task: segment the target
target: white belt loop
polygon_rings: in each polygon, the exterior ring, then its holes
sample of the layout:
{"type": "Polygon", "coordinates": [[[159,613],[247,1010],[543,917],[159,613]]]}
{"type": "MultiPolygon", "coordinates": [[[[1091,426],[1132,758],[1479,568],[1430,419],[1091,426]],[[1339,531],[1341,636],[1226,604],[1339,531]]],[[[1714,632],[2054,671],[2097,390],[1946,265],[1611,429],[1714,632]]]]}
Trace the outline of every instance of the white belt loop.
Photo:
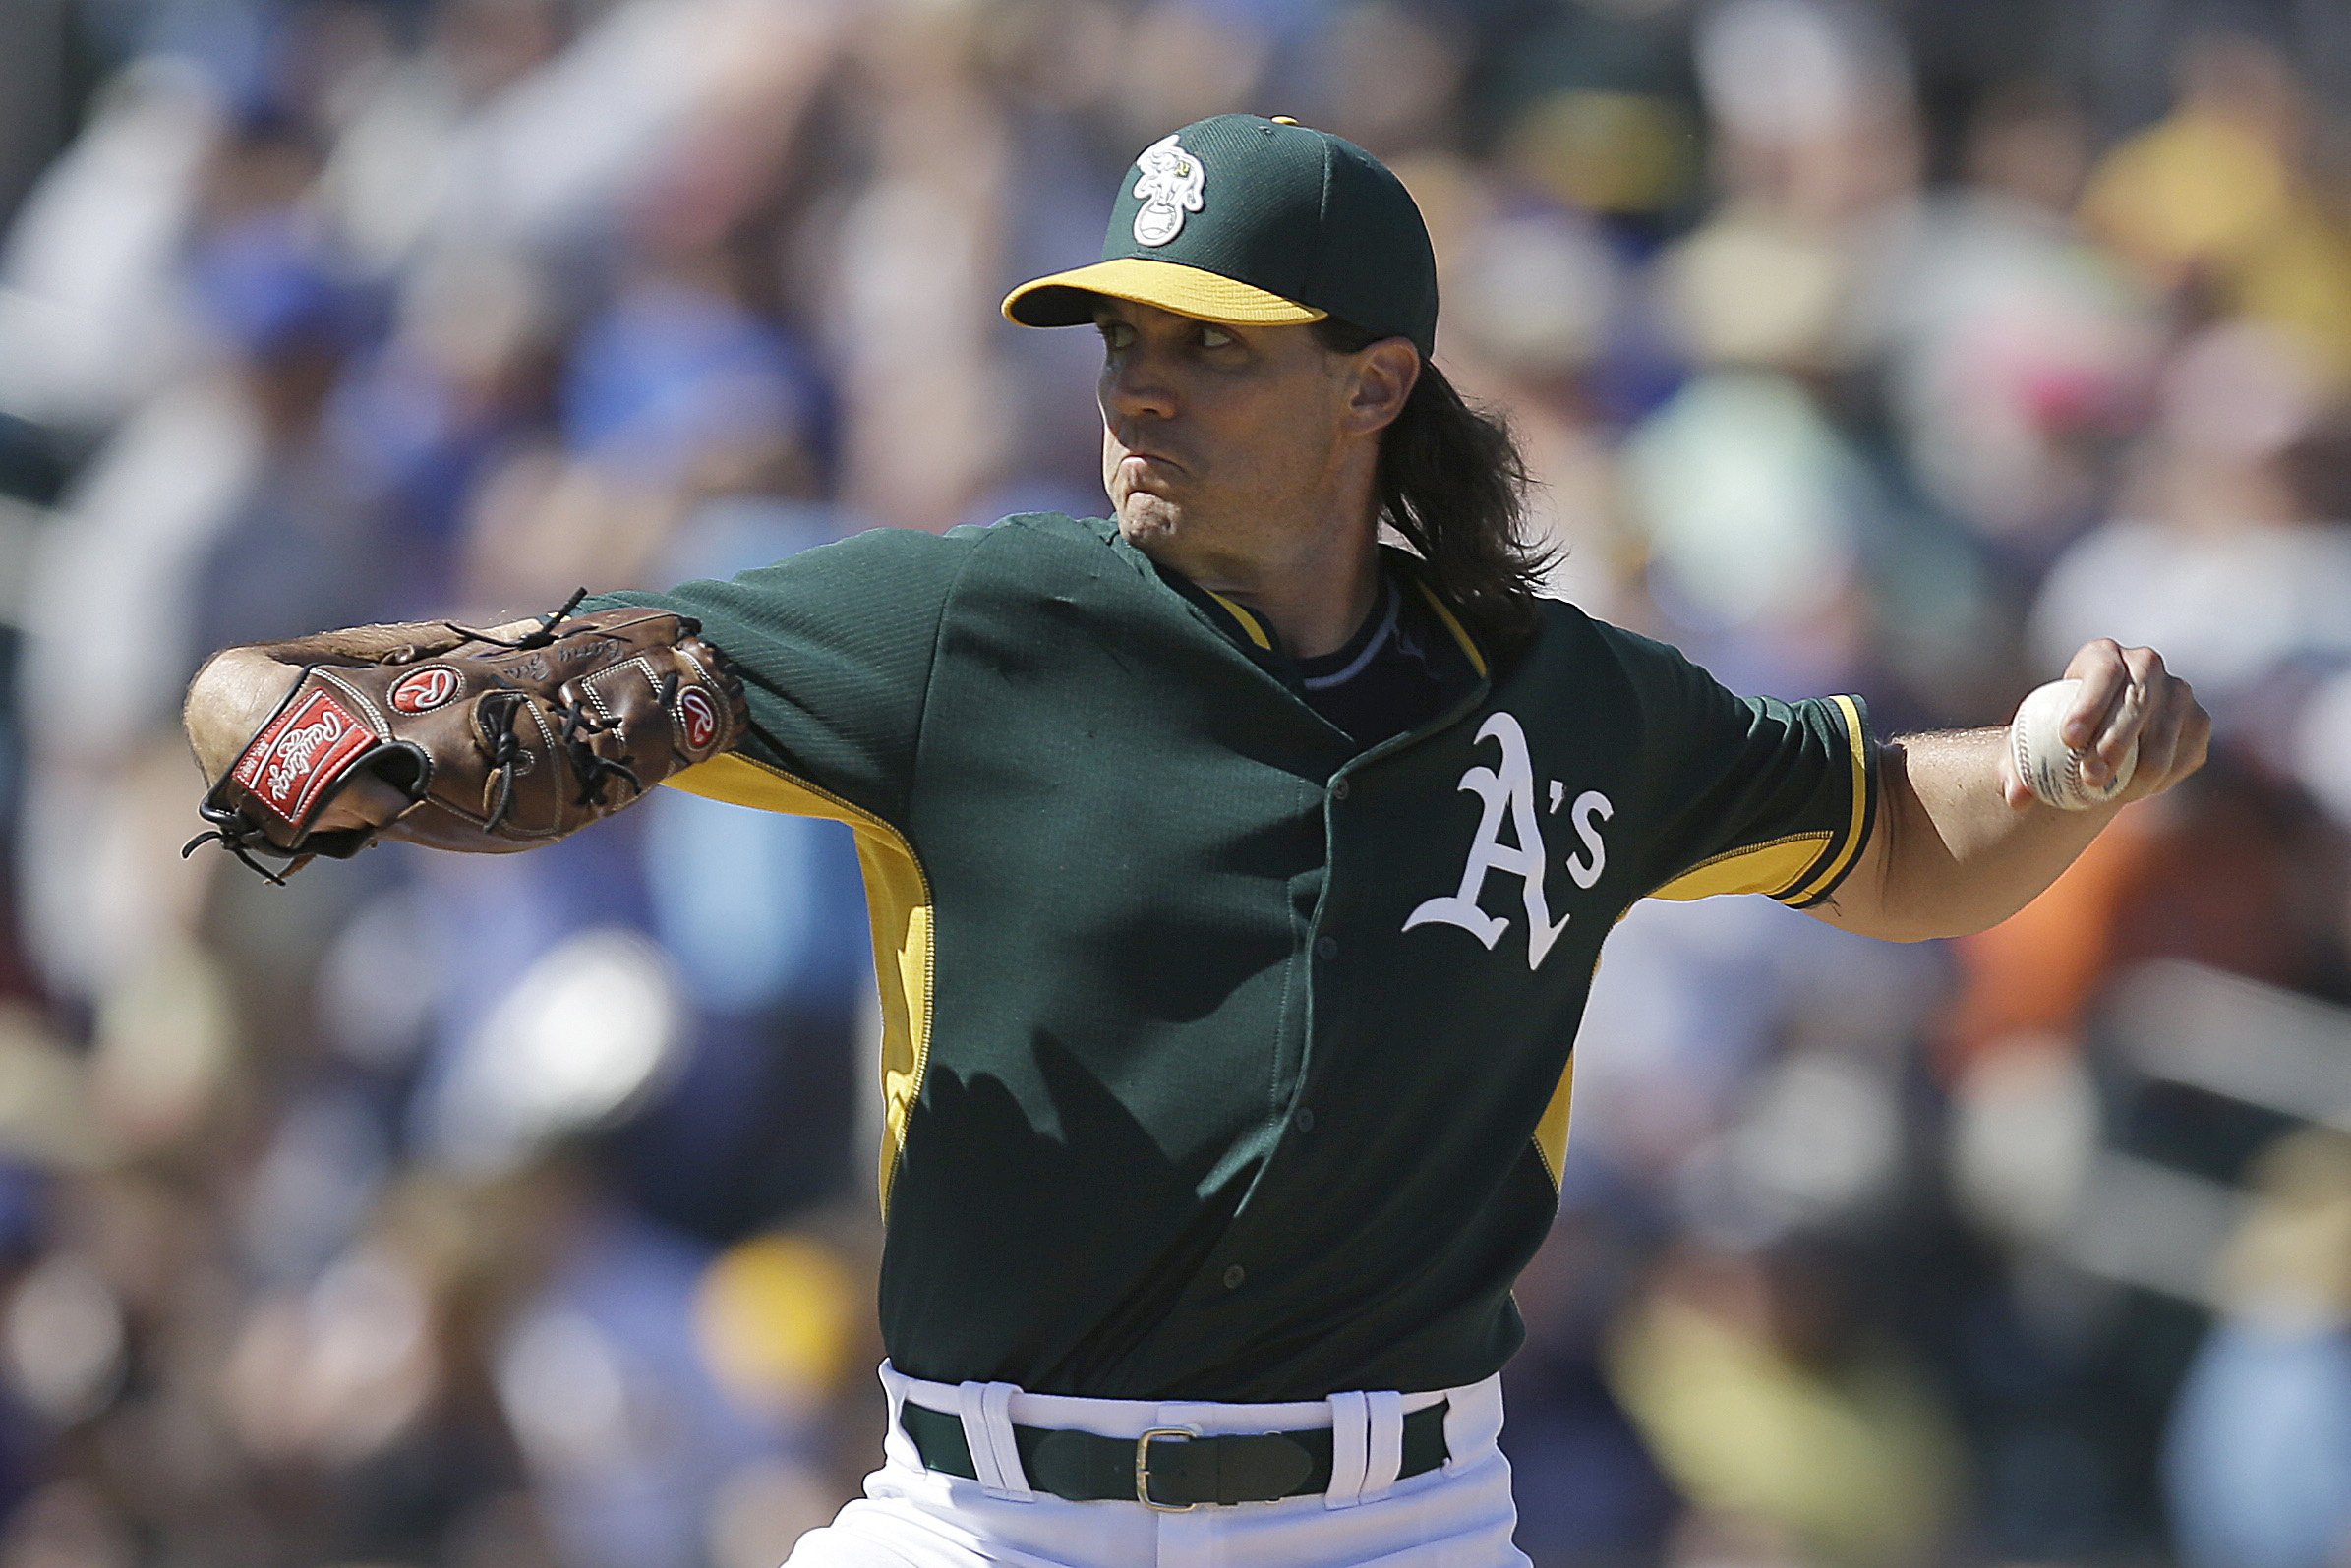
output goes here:
{"type": "Polygon", "coordinates": [[[1497,1373],[1478,1383],[1447,1391],[1447,1411],[1444,1422],[1447,1456],[1442,1469],[1450,1476],[1481,1457],[1497,1443],[1504,1420],[1499,1377],[1497,1373]]]}
{"type": "Polygon", "coordinates": [[[978,1481],[987,1495],[1006,1500],[1034,1502],[1037,1494],[1029,1487],[1020,1458],[1010,1416],[1010,1401],[1018,1386],[1007,1382],[965,1382],[959,1385],[959,1412],[978,1481]]]}
{"type": "Polygon", "coordinates": [[[1324,1499],[1326,1508],[1337,1509],[1353,1506],[1361,1500],[1370,1451],[1370,1413],[1366,1395],[1360,1392],[1341,1392],[1328,1396],[1332,1415],[1332,1475],[1324,1499]]]}
{"type": "Polygon", "coordinates": [[[1368,1406],[1368,1450],[1361,1498],[1365,1503],[1387,1497],[1398,1478],[1402,1463],[1403,1399],[1399,1391],[1372,1391],[1363,1396],[1368,1406]]]}

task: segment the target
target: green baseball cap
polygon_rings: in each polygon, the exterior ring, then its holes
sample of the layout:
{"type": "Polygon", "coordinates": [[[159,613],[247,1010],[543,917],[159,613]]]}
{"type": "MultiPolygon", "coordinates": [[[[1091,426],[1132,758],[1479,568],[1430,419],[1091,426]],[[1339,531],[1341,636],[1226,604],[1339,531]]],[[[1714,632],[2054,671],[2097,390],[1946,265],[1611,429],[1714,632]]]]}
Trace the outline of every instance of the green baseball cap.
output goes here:
{"type": "Polygon", "coordinates": [[[1434,254],[1420,210],[1397,178],[1368,152],[1339,137],[1281,120],[1235,114],[1197,121],[1143,151],[1114,207],[1098,262],[1030,281],[1010,293],[1001,309],[1014,322],[1038,327],[1090,324],[1097,295],[1139,302],[1205,320],[1235,324],[1306,323],[1332,316],[1382,336],[1406,336],[1426,358],[1433,353],[1438,304],[1434,254]]]}

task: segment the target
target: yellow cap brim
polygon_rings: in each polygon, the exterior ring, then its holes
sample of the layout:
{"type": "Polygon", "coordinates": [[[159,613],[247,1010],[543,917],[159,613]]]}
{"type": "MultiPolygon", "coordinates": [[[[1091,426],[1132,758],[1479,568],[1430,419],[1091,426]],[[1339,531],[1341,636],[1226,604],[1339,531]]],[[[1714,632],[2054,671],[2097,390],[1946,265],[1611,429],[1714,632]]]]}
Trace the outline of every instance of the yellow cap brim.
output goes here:
{"type": "Polygon", "coordinates": [[[1002,303],[1003,316],[1019,324],[1041,327],[1088,324],[1094,319],[1094,297],[1105,296],[1156,307],[1199,319],[1227,324],[1257,325],[1301,324],[1322,319],[1326,314],[1225,276],[1184,264],[1142,258],[1118,258],[1037,279],[1015,289],[1002,303]]]}

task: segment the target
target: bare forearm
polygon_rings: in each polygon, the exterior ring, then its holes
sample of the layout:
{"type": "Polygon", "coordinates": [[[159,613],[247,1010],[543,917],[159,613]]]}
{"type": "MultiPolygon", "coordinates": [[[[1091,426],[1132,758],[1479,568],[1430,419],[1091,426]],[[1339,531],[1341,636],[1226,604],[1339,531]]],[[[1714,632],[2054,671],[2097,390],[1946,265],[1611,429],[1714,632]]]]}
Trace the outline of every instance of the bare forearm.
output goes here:
{"type": "Polygon", "coordinates": [[[2006,798],[2002,763],[2008,737],[2004,728],[1909,735],[1880,751],[1882,855],[1869,856],[1855,877],[1874,879],[1875,886],[1850,887],[1838,901],[1872,910],[1870,933],[1905,941],[1963,934],[1997,924],[2037,897],[2084,849],[2114,815],[2115,805],[2065,812],[2037,802],[2019,808],[2006,798]]]}
{"type": "Polygon", "coordinates": [[[2103,786],[2135,756],[2136,768],[2113,801],[2085,810],[2062,810],[2034,799],[2018,769],[2004,728],[1910,736],[1880,749],[1878,817],[1857,865],[1832,900],[1811,910],[1820,919],[1867,934],[1904,941],[1966,934],[1999,923],[2038,896],[2092,841],[2122,803],[2168,790],[2204,764],[2210,721],[2186,682],[2168,673],[2154,651],[2102,640],[2084,646],[2066,671],[2081,684],[2062,722],[2062,742],[2080,753],[2085,780],[2103,786]]]}

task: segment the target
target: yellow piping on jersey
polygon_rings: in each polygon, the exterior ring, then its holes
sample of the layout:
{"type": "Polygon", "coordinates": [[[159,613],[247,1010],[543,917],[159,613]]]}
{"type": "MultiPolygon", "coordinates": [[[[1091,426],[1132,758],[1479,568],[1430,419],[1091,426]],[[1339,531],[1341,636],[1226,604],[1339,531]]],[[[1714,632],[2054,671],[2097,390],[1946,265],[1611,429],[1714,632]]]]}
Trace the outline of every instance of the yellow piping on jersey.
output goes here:
{"type": "MultiPolygon", "coordinates": [[[[1427,584],[1416,581],[1416,585],[1460,646],[1481,679],[1489,675],[1489,668],[1480,650],[1453,612],[1427,584]]],[[[1273,644],[1261,619],[1234,600],[1212,590],[1203,590],[1231,615],[1255,645],[1263,650],[1271,651],[1273,644]]]]}
{"type": "Polygon", "coordinates": [[[1570,1056],[1535,1131],[1534,1142],[1550,1176],[1556,1192],[1561,1186],[1563,1164],[1569,1130],[1574,1059],[1570,1056]]]}
{"type": "Polygon", "coordinates": [[[881,1074],[886,1129],[878,1172],[880,1203],[886,1217],[895,1177],[905,1147],[907,1122],[922,1083],[930,1048],[935,973],[933,897],[926,873],[904,835],[877,816],[808,783],[738,753],[728,753],[685,770],[663,783],[691,794],[762,810],[842,822],[852,828],[866,892],[882,1025],[881,1074]]]}
{"type": "Polygon", "coordinates": [[[1472,638],[1453,612],[1427,583],[1416,580],[1416,585],[1460,646],[1481,678],[1486,678],[1490,674],[1488,664],[1472,638]]]}
{"type": "MultiPolygon", "coordinates": [[[[1532,1136],[1536,1150],[1550,1177],[1556,1195],[1562,1190],[1564,1159],[1570,1136],[1574,1059],[1571,1051],[1532,1136]]],[[[1587,997],[1596,978],[1602,955],[1596,951],[1586,982],[1587,997]]]]}
{"type": "Polygon", "coordinates": [[[1236,620],[1255,645],[1262,650],[1272,651],[1273,645],[1262,622],[1250,611],[1234,601],[1213,591],[1203,589],[1236,620]]]}

